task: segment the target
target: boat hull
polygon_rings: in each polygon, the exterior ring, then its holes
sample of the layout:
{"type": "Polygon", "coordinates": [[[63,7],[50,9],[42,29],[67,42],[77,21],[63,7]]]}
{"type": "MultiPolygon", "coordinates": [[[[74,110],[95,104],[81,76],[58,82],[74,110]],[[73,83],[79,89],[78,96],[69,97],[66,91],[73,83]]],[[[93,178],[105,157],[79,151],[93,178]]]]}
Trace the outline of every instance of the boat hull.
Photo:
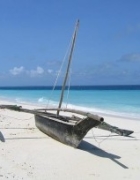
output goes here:
{"type": "Polygon", "coordinates": [[[99,125],[100,123],[101,122],[88,118],[84,118],[86,119],[75,125],[69,124],[65,122],[61,122],[55,121],[50,117],[48,115],[48,117],[40,115],[35,115],[35,121],[36,127],[44,133],[56,140],[67,145],[74,147],[78,147],[83,138],[91,128],[92,128],[99,125]]]}

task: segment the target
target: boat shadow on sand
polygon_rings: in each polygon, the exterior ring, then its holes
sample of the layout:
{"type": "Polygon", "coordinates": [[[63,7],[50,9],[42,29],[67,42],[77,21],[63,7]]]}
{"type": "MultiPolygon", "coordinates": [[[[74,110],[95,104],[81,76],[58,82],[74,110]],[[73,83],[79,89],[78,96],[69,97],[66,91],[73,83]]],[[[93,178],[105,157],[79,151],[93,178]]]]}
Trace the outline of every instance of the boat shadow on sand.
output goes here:
{"type": "MultiPolygon", "coordinates": [[[[91,144],[90,143],[83,140],[79,146],[78,149],[81,150],[88,152],[92,154],[103,158],[107,158],[111,160],[121,166],[122,168],[127,169],[128,169],[128,167],[116,160],[118,159],[122,158],[121,157],[107,152],[91,144]]],[[[44,139],[44,137],[20,137],[16,138],[16,137],[12,138],[8,138],[7,137],[5,141],[5,139],[1,131],[0,132],[0,140],[1,142],[5,142],[6,140],[15,140],[28,139],[44,139]]]]}
{"type": "MultiPolygon", "coordinates": [[[[122,158],[121,157],[117,155],[110,153],[107,152],[92,144],[88,142],[83,140],[79,146],[78,149],[89,153],[94,155],[97,156],[104,158],[107,158],[111,160],[117,164],[118,165],[125,169],[128,169],[128,167],[117,160],[118,159],[122,158]]],[[[0,140],[1,142],[5,142],[7,140],[14,140],[29,139],[45,139],[48,137],[16,137],[8,138],[4,138],[4,136],[0,130],[0,140]]]]}
{"type": "Polygon", "coordinates": [[[111,160],[117,164],[118,165],[125,169],[128,169],[128,167],[117,160],[117,159],[121,159],[121,157],[117,155],[110,153],[107,152],[97,147],[92,144],[90,144],[90,143],[83,140],[79,146],[79,147],[78,149],[88,152],[96,156],[102,157],[103,158],[107,158],[111,160]]]}

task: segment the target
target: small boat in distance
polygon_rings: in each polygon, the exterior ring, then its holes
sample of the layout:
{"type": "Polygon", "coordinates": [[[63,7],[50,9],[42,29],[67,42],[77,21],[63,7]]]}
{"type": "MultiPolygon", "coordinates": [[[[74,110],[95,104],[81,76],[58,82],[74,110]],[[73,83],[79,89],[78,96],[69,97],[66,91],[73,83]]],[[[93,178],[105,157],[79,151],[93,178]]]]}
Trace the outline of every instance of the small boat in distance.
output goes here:
{"type": "Polygon", "coordinates": [[[14,105],[0,105],[0,108],[4,108],[17,111],[34,114],[35,118],[35,123],[38,129],[42,131],[44,133],[56,140],[73,147],[78,147],[80,143],[89,130],[95,127],[113,132],[123,136],[127,136],[133,133],[133,131],[129,130],[121,129],[115,126],[113,126],[105,122],[104,123],[104,118],[94,114],[74,109],[64,108],[61,107],[63,101],[64,93],[68,76],[73,52],[77,33],[79,25],[79,19],[76,24],[75,30],[73,35],[71,47],[68,62],[67,68],[62,88],[61,95],[58,108],[54,108],[36,109],[33,110],[29,109],[25,109],[20,106],[14,105]]]}

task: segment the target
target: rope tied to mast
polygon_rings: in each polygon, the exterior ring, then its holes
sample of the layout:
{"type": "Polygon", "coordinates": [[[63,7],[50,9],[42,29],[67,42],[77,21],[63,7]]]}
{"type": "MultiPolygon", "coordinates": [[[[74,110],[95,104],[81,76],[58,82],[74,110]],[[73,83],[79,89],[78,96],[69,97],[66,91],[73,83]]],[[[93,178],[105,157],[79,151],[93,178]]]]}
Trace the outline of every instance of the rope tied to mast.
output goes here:
{"type": "Polygon", "coordinates": [[[79,26],[79,19],[76,24],[76,25],[73,36],[72,41],[70,52],[68,62],[66,73],[63,84],[62,89],[60,100],[57,112],[57,117],[59,114],[59,110],[61,107],[64,95],[64,92],[67,80],[69,73],[70,66],[71,64],[72,56],[75,44],[75,40],[76,40],[77,33],[79,26]]]}
{"type": "MultiPolygon", "coordinates": [[[[79,19],[76,24],[76,25],[73,35],[72,40],[70,44],[71,44],[71,49],[69,44],[69,48],[68,49],[70,49],[68,63],[66,72],[62,88],[62,90],[59,103],[58,110],[59,108],[60,110],[62,103],[64,94],[65,86],[66,88],[66,84],[68,77],[70,80],[69,75],[70,73],[69,72],[71,61],[74,48],[76,37],[79,25],[79,19]]],[[[62,62],[60,69],[58,72],[55,82],[53,86],[53,88],[50,96],[48,100],[48,102],[46,106],[48,107],[49,105],[50,100],[53,92],[56,86],[57,82],[62,70],[62,68],[64,64],[66,57],[68,53],[68,50],[67,51],[62,62]]],[[[68,86],[67,100],[66,107],[67,107],[69,93],[70,87],[70,83],[68,86]]],[[[57,111],[57,115],[59,115],[59,110],[57,111]]]]}

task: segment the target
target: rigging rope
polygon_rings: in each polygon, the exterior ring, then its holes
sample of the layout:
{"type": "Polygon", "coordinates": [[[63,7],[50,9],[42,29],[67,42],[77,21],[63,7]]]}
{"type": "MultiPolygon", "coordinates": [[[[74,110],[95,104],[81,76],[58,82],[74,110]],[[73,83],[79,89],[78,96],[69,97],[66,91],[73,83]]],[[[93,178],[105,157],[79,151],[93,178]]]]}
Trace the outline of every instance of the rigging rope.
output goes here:
{"type": "Polygon", "coordinates": [[[70,91],[71,78],[71,69],[69,74],[68,81],[68,89],[66,101],[66,107],[67,109],[69,95],[70,91]]]}
{"type": "Polygon", "coordinates": [[[66,60],[66,58],[68,54],[70,48],[71,42],[71,40],[68,46],[67,50],[63,59],[59,70],[56,77],[52,90],[47,102],[46,107],[47,108],[49,106],[50,102],[51,99],[56,86],[58,81],[58,79],[61,73],[62,69],[64,65],[64,63],[66,60]]]}
{"type": "Polygon", "coordinates": [[[95,134],[94,133],[93,129],[91,129],[92,134],[94,139],[100,148],[100,144],[106,140],[109,139],[110,135],[111,137],[112,132],[110,132],[110,134],[105,138],[104,138],[100,141],[98,141],[95,134]]]}

